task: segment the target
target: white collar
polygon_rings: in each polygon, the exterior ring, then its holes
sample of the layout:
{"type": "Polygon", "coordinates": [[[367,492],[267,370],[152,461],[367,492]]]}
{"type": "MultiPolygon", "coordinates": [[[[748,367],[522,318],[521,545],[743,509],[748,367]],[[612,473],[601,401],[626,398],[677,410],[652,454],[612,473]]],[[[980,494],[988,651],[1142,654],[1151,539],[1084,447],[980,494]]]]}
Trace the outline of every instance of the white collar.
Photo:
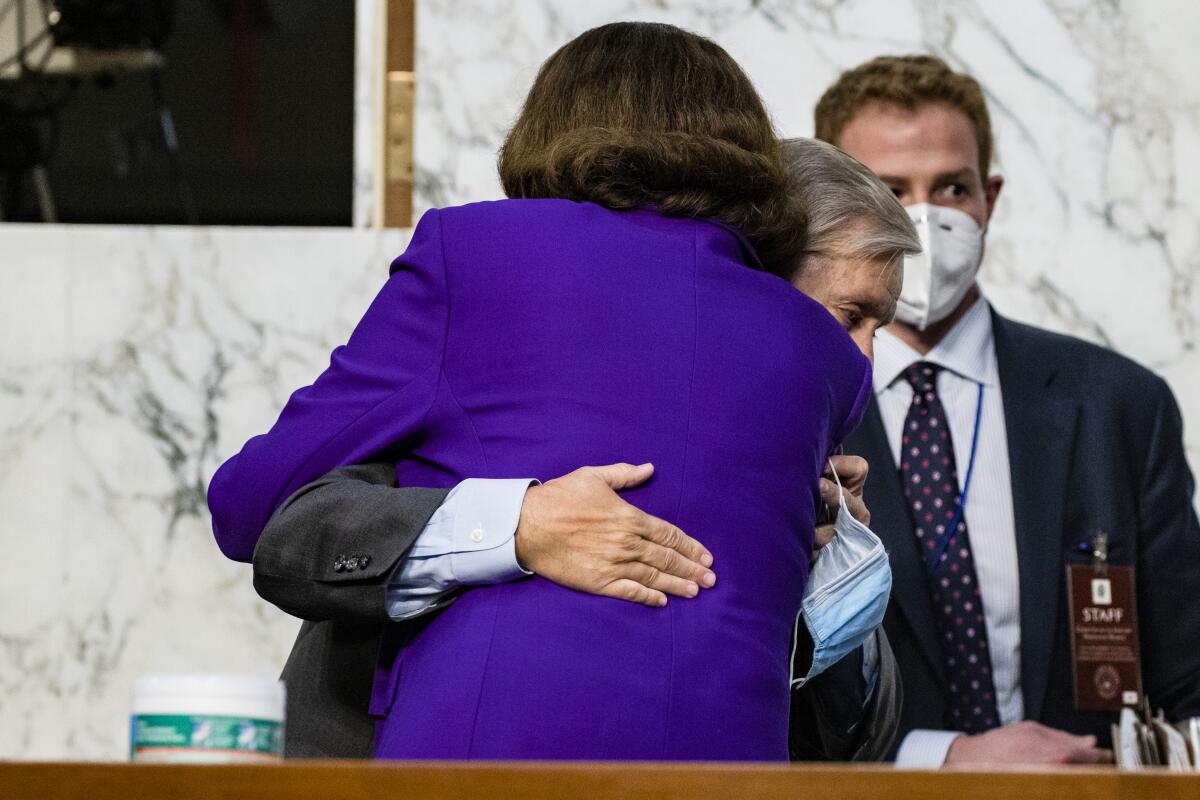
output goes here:
{"type": "Polygon", "coordinates": [[[881,393],[893,384],[911,364],[920,361],[933,363],[974,383],[990,385],[997,381],[997,373],[992,320],[990,306],[981,295],[964,315],[936,346],[923,356],[914,349],[886,330],[880,331],[874,345],[874,360],[873,383],[875,394],[881,393]]]}

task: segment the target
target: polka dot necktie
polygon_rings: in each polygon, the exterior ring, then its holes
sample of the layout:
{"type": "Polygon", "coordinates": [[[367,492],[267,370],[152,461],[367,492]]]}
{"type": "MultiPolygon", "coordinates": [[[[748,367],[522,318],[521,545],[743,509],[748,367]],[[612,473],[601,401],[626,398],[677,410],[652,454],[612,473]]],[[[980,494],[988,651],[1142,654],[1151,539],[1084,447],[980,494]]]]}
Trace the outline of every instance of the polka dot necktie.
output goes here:
{"type": "Polygon", "coordinates": [[[913,519],[916,537],[927,567],[947,535],[952,537],[929,572],[931,596],[947,678],[952,728],[969,733],[982,732],[1000,725],[981,597],[964,514],[955,522],[959,493],[954,451],[945,411],[935,388],[939,366],[928,362],[916,362],[903,373],[915,392],[904,423],[900,471],[913,519]],[[951,524],[956,530],[946,531],[951,524]]]}

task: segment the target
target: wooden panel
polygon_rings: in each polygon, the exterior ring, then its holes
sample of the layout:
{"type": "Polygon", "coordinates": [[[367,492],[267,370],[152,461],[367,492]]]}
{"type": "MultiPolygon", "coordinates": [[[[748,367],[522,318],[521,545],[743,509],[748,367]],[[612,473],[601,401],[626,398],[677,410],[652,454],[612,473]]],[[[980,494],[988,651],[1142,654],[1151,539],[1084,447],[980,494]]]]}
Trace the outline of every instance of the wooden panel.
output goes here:
{"type": "Polygon", "coordinates": [[[383,160],[383,205],[382,222],[385,227],[408,227],[412,225],[413,207],[413,122],[415,87],[415,0],[383,0],[386,6],[385,14],[384,107],[382,140],[384,149],[383,160]]]}
{"type": "Polygon", "coordinates": [[[387,0],[387,26],[385,64],[385,71],[413,71],[415,67],[415,0],[387,0]]]}
{"type": "Polygon", "coordinates": [[[996,800],[1179,800],[1200,798],[1200,776],[1161,772],[1125,773],[1110,769],[1056,769],[984,773],[964,771],[903,772],[887,766],[829,767],[776,765],[671,764],[387,763],[309,761],[270,766],[163,766],[108,764],[0,763],[0,796],[6,800],[129,800],[135,798],[186,800],[298,800],[302,798],[343,798],[347,800],[464,800],[501,797],[525,800],[620,798],[624,800],[695,800],[706,797],[746,800],[927,800],[933,798],[996,800]]]}

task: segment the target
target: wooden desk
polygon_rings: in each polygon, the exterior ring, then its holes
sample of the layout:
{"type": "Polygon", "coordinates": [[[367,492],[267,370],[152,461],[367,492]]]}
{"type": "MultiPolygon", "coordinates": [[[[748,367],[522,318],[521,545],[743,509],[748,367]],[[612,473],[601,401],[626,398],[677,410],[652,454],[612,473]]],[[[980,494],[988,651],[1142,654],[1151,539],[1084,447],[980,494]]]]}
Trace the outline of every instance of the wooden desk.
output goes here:
{"type": "Polygon", "coordinates": [[[968,798],[1022,800],[1144,799],[1149,800],[1200,800],[1200,776],[1161,772],[1125,773],[1110,769],[1063,769],[981,773],[964,771],[908,772],[885,766],[817,766],[698,764],[390,763],[298,761],[276,766],[160,766],[117,764],[20,762],[0,763],[0,797],[4,800],[224,800],[297,800],[304,798],[359,800],[470,800],[474,798],[601,800],[700,800],[708,798],[815,800],[926,800],[930,798],[968,798]]]}

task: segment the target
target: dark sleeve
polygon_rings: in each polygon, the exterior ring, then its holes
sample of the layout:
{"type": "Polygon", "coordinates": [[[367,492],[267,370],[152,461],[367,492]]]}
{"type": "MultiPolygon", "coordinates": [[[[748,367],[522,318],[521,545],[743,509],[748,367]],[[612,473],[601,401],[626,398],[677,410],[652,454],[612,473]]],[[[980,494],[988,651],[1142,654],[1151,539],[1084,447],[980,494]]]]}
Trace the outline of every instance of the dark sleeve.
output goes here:
{"type": "Polygon", "coordinates": [[[368,712],[383,625],[357,625],[326,621],[303,623],[281,677],[286,687],[285,758],[370,759],[373,755],[375,720],[368,712]]]}
{"type": "MultiPolygon", "coordinates": [[[[893,759],[898,740],[902,692],[895,656],[881,625],[876,631],[878,660],[875,691],[867,701],[867,690],[862,675],[863,661],[862,648],[857,649],[800,688],[792,691],[789,739],[790,754],[793,761],[879,761],[893,759]]],[[[799,663],[807,663],[811,658],[812,643],[798,642],[796,658],[799,663]]],[[[807,638],[805,626],[801,625],[802,635],[807,638]]]]}
{"type": "Polygon", "coordinates": [[[1139,630],[1143,655],[1144,688],[1152,704],[1163,708],[1172,720],[1200,714],[1200,569],[1200,528],[1193,504],[1194,482],[1186,460],[1180,411],[1167,385],[1160,381],[1152,435],[1149,440],[1146,465],[1142,475],[1137,582],[1139,630]]]}
{"type": "Polygon", "coordinates": [[[358,624],[386,622],[385,586],[393,570],[447,496],[448,489],[396,488],[395,467],[389,462],[340,467],[293,493],[267,522],[253,555],[254,586],[260,595],[289,614],[309,620],[330,620],[358,624]]]}

